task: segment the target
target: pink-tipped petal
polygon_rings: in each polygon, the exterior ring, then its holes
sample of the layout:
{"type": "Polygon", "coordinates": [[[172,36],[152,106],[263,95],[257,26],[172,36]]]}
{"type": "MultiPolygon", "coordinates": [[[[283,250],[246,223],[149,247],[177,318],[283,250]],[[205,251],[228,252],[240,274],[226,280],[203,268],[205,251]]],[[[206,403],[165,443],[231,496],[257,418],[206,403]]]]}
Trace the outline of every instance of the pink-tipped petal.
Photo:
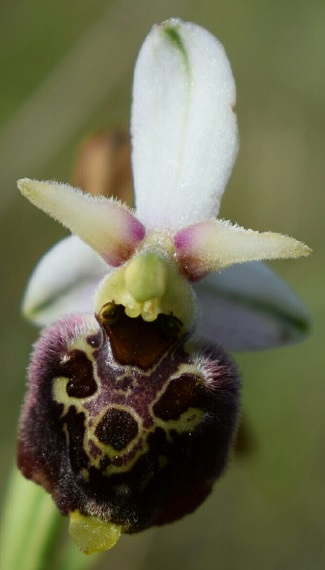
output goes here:
{"type": "Polygon", "coordinates": [[[279,346],[298,341],[307,333],[310,326],[310,317],[306,307],[287,285],[272,271],[262,263],[253,262],[242,265],[236,265],[218,274],[210,275],[194,285],[198,298],[201,311],[197,333],[209,342],[221,344],[226,350],[256,350],[279,346]]]}
{"type": "Polygon", "coordinates": [[[75,236],[69,236],[55,245],[39,262],[31,276],[25,294],[23,302],[23,312],[26,317],[35,324],[41,326],[49,325],[56,320],[66,314],[85,312],[92,312],[92,299],[99,282],[110,270],[106,263],[88,246],[75,236]]]}
{"type": "Polygon", "coordinates": [[[193,280],[201,279],[207,272],[218,271],[234,264],[250,261],[267,260],[283,258],[296,258],[309,255],[311,251],[309,247],[293,238],[275,233],[267,232],[261,233],[232,225],[228,222],[218,221],[205,221],[179,231],[175,236],[174,240],[180,268],[193,280]]]}
{"type": "Polygon", "coordinates": [[[26,179],[18,180],[18,187],[22,194],[36,206],[58,221],[100,254],[107,263],[113,266],[118,266],[124,263],[133,253],[135,248],[145,235],[145,229],[128,208],[115,200],[104,197],[92,196],[70,186],[53,182],[43,182],[26,179]]]}
{"type": "Polygon", "coordinates": [[[133,165],[137,214],[148,229],[163,226],[173,231],[197,222],[217,215],[221,197],[230,174],[237,152],[237,123],[233,109],[235,102],[235,86],[229,62],[223,47],[216,38],[199,26],[173,19],[152,28],[141,49],[135,68],[132,111],[133,165]]]}

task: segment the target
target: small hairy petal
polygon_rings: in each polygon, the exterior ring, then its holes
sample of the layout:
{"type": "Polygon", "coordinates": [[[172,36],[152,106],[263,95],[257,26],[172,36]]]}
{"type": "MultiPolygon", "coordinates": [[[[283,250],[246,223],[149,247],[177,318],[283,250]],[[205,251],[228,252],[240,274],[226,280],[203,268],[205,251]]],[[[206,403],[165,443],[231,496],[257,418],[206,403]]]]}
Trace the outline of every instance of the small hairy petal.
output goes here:
{"type": "Polygon", "coordinates": [[[235,86],[229,62],[222,45],[207,31],[196,25],[173,19],[153,28],[142,46],[135,68],[131,130],[133,141],[133,164],[137,214],[142,222],[149,228],[164,226],[174,231],[217,214],[221,197],[228,179],[237,153],[237,125],[233,107],[235,103],[235,86]]]}
{"type": "Polygon", "coordinates": [[[308,331],[310,318],[307,308],[286,284],[272,271],[261,262],[252,262],[242,265],[235,265],[217,274],[212,274],[193,285],[198,297],[201,310],[197,333],[210,342],[218,342],[227,350],[255,350],[279,346],[300,340],[308,331]]]}
{"type": "Polygon", "coordinates": [[[293,238],[276,233],[266,232],[262,233],[232,225],[228,222],[218,220],[201,222],[178,232],[174,238],[178,261],[184,272],[193,280],[199,279],[207,273],[213,271],[218,271],[234,264],[250,261],[285,258],[295,258],[308,255],[311,251],[309,247],[293,238]]]}
{"type": "Polygon", "coordinates": [[[98,284],[111,270],[103,260],[87,245],[76,236],[69,236],[55,245],[39,262],[34,270],[28,283],[23,302],[23,314],[36,325],[45,326],[66,314],[92,311],[92,299],[98,284]]]}
{"type": "Polygon", "coordinates": [[[132,254],[136,246],[143,238],[145,234],[145,229],[127,207],[116,201],[103,197],[94,197],[70,186],[53,182],[42,182],[26,179],[18,180],[18,187],[22,194],[36,206],[61,223],[99,253],[107,263],[113,266],[118,266],[125,262],[132,254]]]}

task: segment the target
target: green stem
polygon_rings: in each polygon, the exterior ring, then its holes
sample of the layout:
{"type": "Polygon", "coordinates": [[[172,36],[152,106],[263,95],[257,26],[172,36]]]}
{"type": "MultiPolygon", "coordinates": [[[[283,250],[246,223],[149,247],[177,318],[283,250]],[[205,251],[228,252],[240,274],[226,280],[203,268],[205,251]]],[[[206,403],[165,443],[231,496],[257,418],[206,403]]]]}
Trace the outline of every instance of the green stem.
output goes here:
{"type": "Polygon", "coordinates": [[[4,507],[4,514],[1,532],[0,557],[0,570],[44,570],[47,553],[56,539],[61,526],[59,516],[49,496],[39,487],[24,479],[16,468],[12,473],[4,507]]]}
{"type": "Polygon", "coordinates": [[[86,570],[97,561],[97,557],[88,557],[80,553],[70,539],[66,545],[58,546],[58,542],[64,527],[65,519],[59,514],[50,497],[42,488],[23,478],[17,469],[14,469],[11,476],[5,502],[0,542],[0,570],[46,570],[50,567],[57,568],[61,570],[86,570]]]}

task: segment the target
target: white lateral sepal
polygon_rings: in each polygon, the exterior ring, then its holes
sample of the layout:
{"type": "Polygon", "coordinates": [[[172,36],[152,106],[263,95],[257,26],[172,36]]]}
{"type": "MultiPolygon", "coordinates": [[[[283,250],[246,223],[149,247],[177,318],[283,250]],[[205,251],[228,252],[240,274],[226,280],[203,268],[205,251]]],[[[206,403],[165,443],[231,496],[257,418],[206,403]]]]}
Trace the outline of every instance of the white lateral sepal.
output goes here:
{"type": "Polygon", "coordinates": [[[33,272],[28,283],[23,302],[23,313],[30,321],[39,326],[46,326],[67,314],[86,312],[92,312],[92,299],[99,282],[111,271],[105,262],[88,246],[75,236],[69,236],[51,248],[39,262],[33,272]]]}
{"type": "Polygon", "coordinates": [[[307,333],[310,327],[310,315],[305,305],[285,283],[270,269],[260,262],[252,262],[247,264],[235,265],[217,274],[212,274],[193,285],[198,297],[201,312],[197,331],[199,335],[209,342],[221,344],[225,349],[234,351],[245,350],[255,350],[275,347],[301,340],[307,333]]]}

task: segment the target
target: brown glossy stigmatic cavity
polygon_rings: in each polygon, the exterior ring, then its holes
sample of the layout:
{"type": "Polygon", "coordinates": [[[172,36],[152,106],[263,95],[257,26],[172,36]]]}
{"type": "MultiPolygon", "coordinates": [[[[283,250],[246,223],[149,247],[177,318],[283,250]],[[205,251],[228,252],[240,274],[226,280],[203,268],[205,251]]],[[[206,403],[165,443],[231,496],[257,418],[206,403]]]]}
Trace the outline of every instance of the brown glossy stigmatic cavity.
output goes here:
{"type": "Polygon", "coordinates": [[[134,318],[130,318],[125,314],[123,306],[110,303],[103,307],[98,318],[105,330],[109,338],[115,359],[121,364],[135,366],[143,370],[149,369],[156,362],[160,359],[175,342],[180,335],[182,326],[181,321],[172,315],[159,315],[155,321],[149,322],[144,321],[141,316],[134,318]]]}

